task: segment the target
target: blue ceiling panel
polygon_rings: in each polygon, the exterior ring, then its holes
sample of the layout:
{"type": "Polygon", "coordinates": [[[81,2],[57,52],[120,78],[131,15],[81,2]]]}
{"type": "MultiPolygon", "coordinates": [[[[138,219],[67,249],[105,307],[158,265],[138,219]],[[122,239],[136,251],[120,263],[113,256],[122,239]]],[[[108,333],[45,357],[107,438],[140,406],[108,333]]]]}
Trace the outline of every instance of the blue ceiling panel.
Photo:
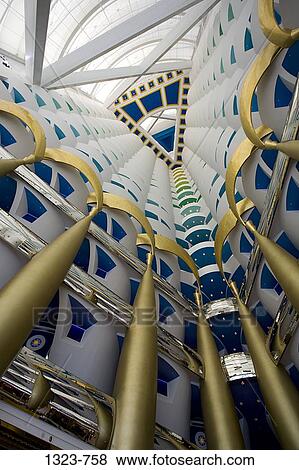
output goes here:
{"type": "Polygon", "coordinates": [[[159,132],[153,135],[153,138],[164,148],[169,152],[173,150],[174,148],[175,127],[175,126],[169,128],[159,132]]]}
{"type": "Polygon", "coordinates": [[[163,106],[160,89],[140,99],[147,112],[149,112],[155,109],[163,106]]]}
{"type": "Polygon", "coordinates": [[[136,122],[141,118],[143,117],[143,114],[136,102],[133,102],[123,107],[122,109],[136,122]]]}
{"type": "Polygon", "coordinates": [[[165,87],[166,97],[168,105],[175,104],[177,104],[178,103],[179,87],[180,82],[178,81],[176,82],[171,84],[165,87]]]}

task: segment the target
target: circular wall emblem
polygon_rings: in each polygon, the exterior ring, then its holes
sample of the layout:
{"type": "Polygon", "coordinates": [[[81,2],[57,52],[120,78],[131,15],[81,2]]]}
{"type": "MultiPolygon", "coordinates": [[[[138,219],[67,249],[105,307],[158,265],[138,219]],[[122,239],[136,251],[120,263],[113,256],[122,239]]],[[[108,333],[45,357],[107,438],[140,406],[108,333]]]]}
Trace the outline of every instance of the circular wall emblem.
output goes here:
{"type": "Polygon", "coordinates": [[[31,337],[27,340],[26,347],[27,347],[32,350],[35,351],[39,350],[45,345],[46,341],[45,337],[41,335],[35,335],[31,337]]]}
{"type": "Polygon", "coordinates": [[[202,449],[206,449],[207,447],[207,443],[205,433],[204,433],[200,431],[196,433],[195,438],[195,443],[198,447],[202,449]]]}

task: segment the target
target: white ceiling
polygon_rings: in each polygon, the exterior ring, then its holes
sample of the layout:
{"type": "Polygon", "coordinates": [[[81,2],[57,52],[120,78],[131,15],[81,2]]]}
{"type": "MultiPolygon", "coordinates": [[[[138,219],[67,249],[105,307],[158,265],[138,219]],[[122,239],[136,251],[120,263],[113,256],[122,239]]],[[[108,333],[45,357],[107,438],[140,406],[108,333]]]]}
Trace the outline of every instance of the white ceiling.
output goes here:
{"type": "MultiPolygon", "coordinates": [[[[118,25],[122,27],[122,22],[158,2],[158,0],[52,0],[49,21],[44,63],[45,67],[54,62],[59,58],[80,47],[101,34],[118,25]]],[[[184,13],[165,22],[88,64],[79,70],[89,70],[120,66],[130,66],[140,64],[149,53],[169,31],[176,27],[185,13],[184,13]]],[[[0,48],[21,59],[25,59],[25,32],[24,9],[24,0],[0,0],[0,48]]],[[[191,30],[164,55],[161,61],[180,60],[186,60],[191,59],[199,27],[198,25],[191,30]]],[[[102,101],[115,89],[121,80],[112,81],[83,86],[82,89],[102,101]]]]}

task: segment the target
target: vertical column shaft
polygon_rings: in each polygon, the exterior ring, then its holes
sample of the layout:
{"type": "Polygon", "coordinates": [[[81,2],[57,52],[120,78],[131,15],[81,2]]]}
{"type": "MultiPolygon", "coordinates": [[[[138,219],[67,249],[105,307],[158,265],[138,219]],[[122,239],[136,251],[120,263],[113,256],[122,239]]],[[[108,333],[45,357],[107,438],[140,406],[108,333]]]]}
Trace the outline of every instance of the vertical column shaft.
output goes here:
{"type": "Polygon", "coordinates": [[[272,360],[266,348],[266,337],[261,327],[250,311],[241,300],[234,285],[232,284],[238,303],[240,316],[246,340],[255,368],[258,382],[265,401],[266,406],[271,418],[279,440],[283,448],[288,449],[299,449],[299,395],[295,386],[282,365],[276,365],[272,360]]]}
{"type": "Polygon", "coordinates": [[[86,234],[93,215],[93,213],[78,222],[32,258],[3,288],[0,295],[0,375],[2,375],[23,345],[34,325],[38,320],[38,314],[47,307],[63,280],[75,257],[86,234]]]}
{"type": "Polygon", "coordinates": [[[208,449],[244,449],[244,443],[235,408],[233,399],[223,369],[221,365],[218,351],[208,323],[201,309],[199,307],[197,336],[198,352],[202,357],[204,364],[204,378],[200,383],[201,400],[204,422],[208,445],[208,449]]]}
{"type": "Polygon", "coordinates": [[[110,448],[119,450],[124,449],[131,450],[154,449],[154,435],[156,411],[157,379],[157,334],[155,300],[152,270],[149,264],[139,287],[134,304],[133,321],[127,332],[124,342],[117,372],[114,390],[115,404],[116,402],[114,428],[110,448]]]}

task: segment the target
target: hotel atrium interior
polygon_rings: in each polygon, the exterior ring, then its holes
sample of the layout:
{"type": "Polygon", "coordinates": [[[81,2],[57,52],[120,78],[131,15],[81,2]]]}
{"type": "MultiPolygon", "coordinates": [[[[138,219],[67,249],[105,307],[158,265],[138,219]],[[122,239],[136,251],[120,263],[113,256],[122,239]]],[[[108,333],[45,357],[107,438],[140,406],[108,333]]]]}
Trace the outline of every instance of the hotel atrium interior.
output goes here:
{"type": "Polygon", "coordinates": [[[103,449],[126,450],[299,449],[299,164],[299,9],[297,0],[0,0],[0,449],[103,449]]]}

